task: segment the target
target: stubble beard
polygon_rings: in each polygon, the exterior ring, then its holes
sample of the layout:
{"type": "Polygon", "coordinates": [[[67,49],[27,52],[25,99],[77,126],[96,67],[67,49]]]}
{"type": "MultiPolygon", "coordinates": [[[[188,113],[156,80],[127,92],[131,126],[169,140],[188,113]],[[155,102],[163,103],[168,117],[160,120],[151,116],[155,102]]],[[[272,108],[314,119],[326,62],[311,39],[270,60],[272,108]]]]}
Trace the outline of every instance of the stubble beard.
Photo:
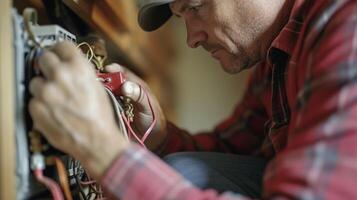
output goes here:
{"type": "Polygon", "coordinates": [[[252,68],[254,66],[261,61],[261,56],[257,54],[258,55],[249,55],[245,49],[241,47],[239,47],[239,53],[233,54],[234,53],[229,54],[231,55],[231,62],[228,63],[230,64],[225,64],[221,62],[222,67],[227,73],[231,74],[235,74],[239,73],[244,70],[252,68]]]}

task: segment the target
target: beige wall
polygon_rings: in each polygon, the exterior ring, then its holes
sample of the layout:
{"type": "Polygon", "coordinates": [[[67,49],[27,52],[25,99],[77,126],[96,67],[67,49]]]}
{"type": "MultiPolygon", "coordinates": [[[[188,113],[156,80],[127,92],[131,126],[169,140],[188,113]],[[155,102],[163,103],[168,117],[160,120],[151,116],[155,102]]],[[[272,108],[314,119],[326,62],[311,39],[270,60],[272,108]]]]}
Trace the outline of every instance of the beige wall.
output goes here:
{"type": "Polygon", "coordinates": [[[175,28],[175,42],[178,47],[177,60],[172,67],[172,76],[176,91],[175,107],[177,119],[175,119],[176,124],[192,132],[207,130],[211,130],[216,124],[229,115],[236,104],[241,97],[244,90],[248,72],[247,71],[237,75],[230,75],[223,71],[218,62],[212,58],[208,53],[201,49],[191,49],[186,46],[186,33],[184,25],[179,19],[171,19],[171,22],[175,28]]]}

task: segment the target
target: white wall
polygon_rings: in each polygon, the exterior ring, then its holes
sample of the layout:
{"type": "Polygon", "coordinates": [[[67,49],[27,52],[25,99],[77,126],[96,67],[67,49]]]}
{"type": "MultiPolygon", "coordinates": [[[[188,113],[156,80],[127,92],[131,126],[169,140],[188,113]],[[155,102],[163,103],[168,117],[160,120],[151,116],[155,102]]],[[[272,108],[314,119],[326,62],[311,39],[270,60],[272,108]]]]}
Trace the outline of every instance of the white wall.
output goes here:
{"type": "Polygon", "coordinates": [[[180,20],[173,18],[171,22],[175,28],[175,42],[178,47],[177,61],[173,64],[172,73],[173,81],[177,89],[176,93],[175,108],[177,115],[175,122],[177,125],[194,133],[198,131],[210,130],[218,123],[232,112],[234,107],[241,97],[245,87],[248,72],[246,71],[236,75],[232,75],[228,74],[221,69],[219,62],[213,59],[210,54],[201,49],[191,49],[186,46],[186,31],[184,25],[180,20]]]}

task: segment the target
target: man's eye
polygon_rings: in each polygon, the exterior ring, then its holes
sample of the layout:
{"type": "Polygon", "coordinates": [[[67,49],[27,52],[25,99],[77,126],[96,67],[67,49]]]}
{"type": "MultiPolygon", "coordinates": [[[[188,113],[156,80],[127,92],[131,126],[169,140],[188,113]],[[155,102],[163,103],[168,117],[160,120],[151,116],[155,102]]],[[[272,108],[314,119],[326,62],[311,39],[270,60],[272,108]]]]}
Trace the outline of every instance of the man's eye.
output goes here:
{"type": "Polygon", "coordinates": [[[191,6],[190,8],[189,6],[189,11],[195,12],[199,11],[199,10],[201,6],[191,6]]]}

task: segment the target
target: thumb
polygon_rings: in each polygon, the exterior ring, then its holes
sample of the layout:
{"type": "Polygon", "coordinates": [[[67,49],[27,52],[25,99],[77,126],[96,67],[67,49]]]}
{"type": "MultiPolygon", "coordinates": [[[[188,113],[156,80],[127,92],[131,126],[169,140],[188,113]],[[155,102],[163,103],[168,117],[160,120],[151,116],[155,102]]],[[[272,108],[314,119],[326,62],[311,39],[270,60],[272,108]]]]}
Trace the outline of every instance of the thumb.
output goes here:
{"type": "Polygon", "coordinates": [[[125,81],[121,87],[121,89],[122,95],[131,99],[135,102],[136,108],[140,110],[139,111],[144,113],[147,114],[151,114],[150,112],[150,108],[149,108],[146,96],[147,96],[145,89],[138,84],[130,81],[125,81]]]}
{"type": "Polygon", "coordinates": [[[122,72],[124,73],[126,71],[124,67],[116,63],[111,63],[113,64],[110,64],[104,67],[105,72],[112,73],[118,72],[122,72]]]}

